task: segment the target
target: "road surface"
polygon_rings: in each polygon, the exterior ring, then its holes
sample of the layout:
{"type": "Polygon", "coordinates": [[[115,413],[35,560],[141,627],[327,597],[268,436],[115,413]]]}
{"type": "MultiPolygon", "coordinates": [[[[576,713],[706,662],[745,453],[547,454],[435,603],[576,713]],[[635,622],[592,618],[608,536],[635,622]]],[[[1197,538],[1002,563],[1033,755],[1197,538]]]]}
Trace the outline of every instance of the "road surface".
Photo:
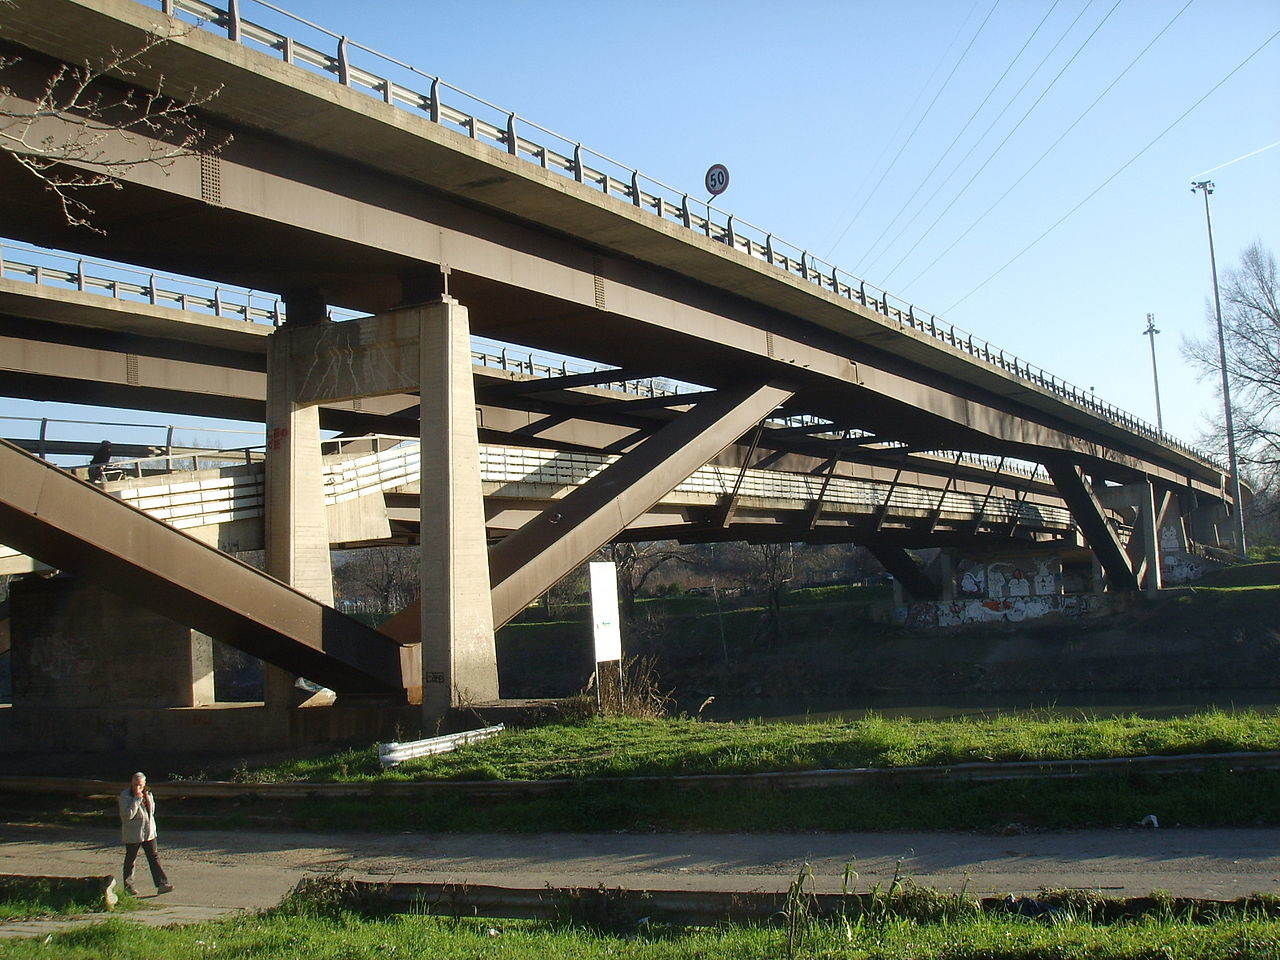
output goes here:
{"type": "MultiPolygon", "coordinates": [[[[785,890],[808,862],[818,891],[838,892],[847,863],[857,872],[856,891],[887,885],[897,871],[921,885],[982,895],[1034,893],[1043,887],[1092,889],[1114,897],[1142,896],[1157,888],[1181,896],[1228,899],[1255,892],[1280,892],[1280,829],[1199,829],[1133,828],[996,835],[980,833],[621,834],[390,834],[167,830],[161,822],[160,854],[176,890],[154,898],[144,863],[139,863],[139,891],[155,909],[130,915],[146,923],[186,922],[273,906],[302,877],[327,875],[380,880],[457,881],[515,887],[600,886],[642,889],[785,890]]],[[[122,850],[115,831],[99,828],[0,824],[0,874],[119,875],[122,850]]],[[[0,924],[0,933],[30,936],[50,929],[47,924],[0,924]]]]}

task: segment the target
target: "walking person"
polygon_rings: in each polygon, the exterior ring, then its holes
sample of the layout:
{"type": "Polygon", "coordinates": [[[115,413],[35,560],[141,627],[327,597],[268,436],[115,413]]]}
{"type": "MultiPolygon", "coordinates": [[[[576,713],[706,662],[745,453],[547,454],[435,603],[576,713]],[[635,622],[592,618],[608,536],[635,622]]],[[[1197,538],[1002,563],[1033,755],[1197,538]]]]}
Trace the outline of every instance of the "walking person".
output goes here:
{"type": "Polygon", "coordinates": [[[145,773],[138,772],[133,775],[130,786],[120,794],[118,801],[125,855],[123,867],[124,888],[132,895],[137,896],[137,891],[133,881],[136,860],[140,847],[146,855],[157,894],[165,894],[173,889],[158,858],[156,838],[155,802],[152,792],[148,789],[145,773]]]}

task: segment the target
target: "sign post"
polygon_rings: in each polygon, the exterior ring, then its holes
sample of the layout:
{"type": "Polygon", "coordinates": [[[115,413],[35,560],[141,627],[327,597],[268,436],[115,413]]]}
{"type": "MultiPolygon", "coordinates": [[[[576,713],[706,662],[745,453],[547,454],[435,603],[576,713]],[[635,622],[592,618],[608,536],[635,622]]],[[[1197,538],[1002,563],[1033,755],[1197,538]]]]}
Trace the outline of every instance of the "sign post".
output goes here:
{"type": "Polygon", "coordinates": [[[596,668],[596,683],[598,706],[604,707],[606,702],[604,691],[604,675],[601,669],[601,664],[616,663],[616,694],[608,698],[621,710],[623,691],[622,656],[617,588],[617,577],[616,564],[612,562],[593,562],[589,564],[596,668]]]}

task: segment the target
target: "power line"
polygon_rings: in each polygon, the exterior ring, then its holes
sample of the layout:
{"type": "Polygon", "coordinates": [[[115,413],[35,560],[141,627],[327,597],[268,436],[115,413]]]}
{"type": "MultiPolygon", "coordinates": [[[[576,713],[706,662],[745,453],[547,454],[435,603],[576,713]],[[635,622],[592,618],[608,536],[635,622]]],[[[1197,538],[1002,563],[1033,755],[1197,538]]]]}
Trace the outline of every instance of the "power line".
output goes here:
{"type": "Polygon", "coordinates": [[[828,259],[870,201],[911,141],[959,66],[999,2],[996,0],[966,48],[929,104],[916,123],[911,132],[895,154],[859,208],[838,236],[827,255],[828,259]]]}
{"type": "MultiPolygon", "coordinates": [[[[908,193],[908,198],[890,221],[880,236],[883,237],[884,233],[893,226],[929,180],[940,165],[950,153],[963,134],[967,131],[969,125],[987,103],[1029,46],[1061,1],[1055,0],[1053,4],[1045,14],[1019,50],[1008,64],[998,79],[991,87],[978,106],[960,126],[954,138],[943,152],[930,170],[915,188],[908,193]]],[[[959,168],[959,163],[946,178],[945,178],[911,218],[895,235],[878,255],[865,267],[865,271],[870,271],[875,265],[920,215],[923,211],[954,174],[955,170],[959,168]]],[[[981,140],[981,136],[966,155],[966,158],[981,140]]],[[[998,120],[1008,108],[1007,104],[995,120],[998,120]]],[[[880,240],[879,236],[871,246],[872,250],[880,240]]],[[[1082,10],[1087,9],[1088,3],[1082,10]]],[[[960,164],[964,163],[962,158],[960,164]]]]}
{"type": "MultiPolygon", "coordinates": [[[[1016,124],[1012,127],[1001,141],[971,176],[947,205],[921,234],[915,243],[894,265],[884,279],[886,281],[901,265],[905,260],[931,232],[940,221],[961,198],[975,181],[982,173],[1013,135],[1021,126],[1049,92],[1065,72],[1080,54],[1102,27],[1110,18],[1120,4],[1121,0],[1117,1],[1102,19],[1084,40],[1036,99],[1018,120],[1016,124]]],[[[911,286],[940,259],[977,225],[977,223],[991,211],[989,210],[980,216],[977,221],[970,225],[961,236],[957,239],[906,286],[911,286]]],[[[1194,0],[1187,0],[1189,5],[1194,0]]],[[[1030,171],[1023,174],[1024,178],[1030,171]]],[[[1077,118],[1076,123],[1078,123],[1081,118],[1077,118]]],[[[1089,109],[1093,109],[1091,104],[1089,109]]]]}
{"type": "Polygon", "coordinates": [[[1019,259],[1127,169],[1225,83],[1280,35],[1280,30],[1277,30],[1208,91],[1198,99],[1145,146],[1043,232],[998,269],[944,311],[948,313],[966,300],[1019,259]]]}
{"type": "MultiPolygon", "coordinates": [[[[902,151],[906,149],[906,145],[911,142],[911,137],[915,136],[915,132],[920,130],[920,126],[938,101],[938,97],[942,96],[942,91],[946,91],[947,85],[951,83],[951,78],[956,76],[956,70],[959,70],[969,52],[978,41],[978,37],[982,36],[982,32],[991,16],[996,10],[997,6],[1000,6],[1000,0],[995,1],[978,27],[973,36],[969,38],[969,45],[965,47],[963,54],[960,54],[960,59],[955,61],[955,65],[951,69],[941,87],[938,87],[938,92],[933,94],[933,98],[916,123],[910,137],[906,138],[906,142],[902,144],[902,150],[899,150],[893,160],[902,155],[902,151]]],[[[879,237],[873,240],[869,247],[863,253],[858,259],[854,268],[854,274],[861,274],[861,264],[874,249],[877,243],[881,242],[881,238],[888,232],[888,224],[879,233],[879,237]]],[[[1120,3],[1120,0],[1116,0],[1116,3],[1120,3]]]]}
{"type": "MultiPolygon", "coordinates": [[[[934,266],[989,215],[1057,146],[1093,109],[1137,63],[1183,14],[1194,0],[1188,0],[1185,4],[1088,106],[1036,160],[1024,173],[1020,176],[974,221],[905,286],[910,287],[934,266]]],[[[918,241],[894,266],[889,275],[893,273],[928,234],[950,207],[950,205],[926,230],[918,241]]]]}
{"type": "MultiPolygon", "coordinates": [[[[946,62],[960,37],[965,25],[973,15],[974,10],[978,9],[979,0],[973,0],[973,4],[960,22],[960,26],[956,28],[956,32],[951,37],[951,42],[947,43],[947,48],[929,73],[929,78],[921,84],[919,90],[915,92],[915,96],[908,109],[904,110],[890,136],[884,137],[879,153],[876,157],[876,162],[869,166],[869,170],[878,170],[890,144],[897,141],[897,134],[901,133],[906,124],[906,118],[914,114],[916,105],[919,105],[920,99],[933,83],[933,78],[938,76],[938,72],[946,62]]],[[[842,239],[859,217],[876,191],[876,187],[885,181],[883,177],[887,177],[889,168],[885,168],[875,186],[869,191],[852,217],[841,232],[826,254],[827,259],[831,259],[831,253],[842,239]]]]}

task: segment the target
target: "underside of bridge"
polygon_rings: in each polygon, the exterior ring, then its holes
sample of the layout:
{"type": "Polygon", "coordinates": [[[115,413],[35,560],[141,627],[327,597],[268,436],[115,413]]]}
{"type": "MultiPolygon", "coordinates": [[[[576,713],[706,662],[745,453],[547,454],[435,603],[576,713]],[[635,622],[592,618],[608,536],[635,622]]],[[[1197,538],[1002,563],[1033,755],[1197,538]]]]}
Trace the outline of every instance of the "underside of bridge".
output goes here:
{"type": "MultiPolygon", "coordinates": [[[[1161,529],[1224,502],[1222,469],[967,346],[887,315],[889,305],[860,302],[766,261],[755,252],[690,231],[580,182],[570,182],[504,151],[202,30],[188,30],[150,51],[131,82],[146,85],[163,73],[172,96],[224,84],[198,115],[221,151],[124,169],[118,189],[94,193],[93,231],[74,227],[19,166],[0,157],[0,236],[282,295],[288,321],[275,329],[215,317],[196,321],[159,306],[105,302],[82,289],[43,294],[0,274],[0,352],[6,396],[254,420],[266,426],[266,577],[5,446],[0,541],[51,564],[136,592],[202,630],[348,695],[421,696],[423,716],[436,719],[451,707],[499,700],[493,631],[611,540],[648,539],[864,543],[919,597],[940,593],[902,551],[912,547],[1051,539],[1092,548],[1112,589],[1159,588],[1161,529]],[[391,530],[421,545],[421,600],[372,633],[334,613],[320,436],[333,431],[414,438],[422,444],[414,509],[391,530]],[[607,465],[560,496],[525,499],[498,530],[479,478],[481,442],[610,456],[607,465]],[[707,463],[738,471],[787,471],[816,479],[819,493],[789,510],[752,508],[737,483],[713,504],[654,512],[679,484],[707,463]],[[473,334],[588,361],[605,369],[540,376],[479,372],[471,361],[473,334]],[[825,492],[850,477],[877,482],[888,492],[879,508],[834,520],[825,492]],[[989,504],[1069,509],[1075,526],[1038,528],[989,504]],[[938,501],[909,517],[890,509],[897,488],[935,493],[938,501]],[[639,396],[609,388],[660,376],[682,389],[639,396]],[[967,519],[942,514],[948,495],[975,499],[967,519]],[[337,324],[325,316],[330,305],[366,314],[337,324]]],[[[0,49],[14,103],[35,103],[55,66],[140,47],[159,14],[126,0],[20,0],[0,7],[0,49]]],[[[107,141],[108,150],[136,151],[146,135],[107,141]]],[[[50,137],[68,136],[67,117],[41,121],[50,137]]],[[[105,97],[116,100],[121,81],[101,81],[105,97]]]]}

